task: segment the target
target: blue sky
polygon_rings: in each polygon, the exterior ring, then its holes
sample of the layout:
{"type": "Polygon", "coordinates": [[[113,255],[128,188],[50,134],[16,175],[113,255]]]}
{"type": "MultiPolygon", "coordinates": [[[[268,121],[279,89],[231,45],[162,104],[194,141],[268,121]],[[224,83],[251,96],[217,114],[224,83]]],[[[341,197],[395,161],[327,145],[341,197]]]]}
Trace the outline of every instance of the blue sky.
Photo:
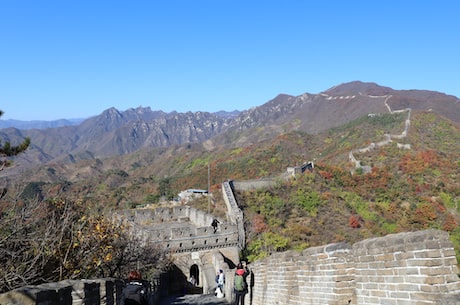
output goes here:
{"type": "Polygon", "coordinates": [[[139,1],[95,0],[90,1],[0,0],[0,107],[5,113],[1,119],[36,120],[51,120],[63,118],[83,118],[97,115],[110,106],[122,110],[140,106],[168,112],[242,110],[261,105],[281,93],[296,95],[321,92],[341,83],[358,80],[399,89],[420,89],[438,91],[460,97],[460,1],[407,0],[403,1],[319,1],[297,0],[280,1],[198,0],[139,1]]]}

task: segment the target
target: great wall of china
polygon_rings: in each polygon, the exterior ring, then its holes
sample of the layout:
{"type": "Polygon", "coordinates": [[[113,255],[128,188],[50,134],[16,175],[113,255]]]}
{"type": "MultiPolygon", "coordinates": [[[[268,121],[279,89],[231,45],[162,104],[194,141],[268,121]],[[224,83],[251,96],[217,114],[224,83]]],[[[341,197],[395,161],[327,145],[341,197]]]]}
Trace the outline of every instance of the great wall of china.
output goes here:
{"type": "MultiPolygon", "coordinates": [[[[370,166],[363,166],[360,161],[355,158],[354,154],[359,153],[357,154],[363,153],[370,152],[377,148],[382,147],[391,143],[393,139],[401,139],[406,137],[408,133],[410,125],[411,110],[410,108],[401,110],[397,110],[393,111],[389,105],[388,100],[393,96],[389,95],[383,96],[369,96],[367,97],[378,99],[384,99],[384,103],[390,114],[400,113],[407,112],[407,117],[405,121],[405,127],[401,134],[392,135],[387,133],[383,135],[384,139],[381,141],[375,143],[373,142],[367,146],[363,148],[355,149],[349,152],[349,158],[350,162],[354,165],[355,169],[362,169],[363,173],[368,173],[372,170],[370,166]]],[[[397,147],[401,149],[409,149],[411,148],[410,144],[405,144],[397,143],[397,147]]],[[[378,115],[376,114],[369,114],[370,117],[378,115]]]]}
{"type": "MultiPolygon", "coordinates": [[[[436,230],[401,233],[364,240],[352,245],[340,243],[305,249],[301,252],[289,251],[276,254],[250,264],[251,274],[249,292],[246,296],[246,304],[255,305],[346,305],[460,305],[460,278],[454,247],[447,232],[436,230]]],[[[214,286],[214,276],[217,270],[223,269],[226,275],[225,296],[228,303],[233,301],[232,285],[235,265],[239,259],[239,252],[245,245],[244,219],[234,195],[234,189],[243,190],[270,186],[278,179],[286,179],[308,168],[305,164],[300,167],[290,168],[278,178],[247,181],[226,181],[222,183],[222,192],[228,211],[225,219],[220,219],[221,225],[215,234],[210,224],[214,216],[188,207],[181,206],[153,209],[135,209],[123,213],[123,219],[139,226],[137,232],[148,242],[155,242],[175,255],[177,267],[185,278],[194,271],[203,293],[212,293],[214,286]]],[[[0,305],[20,304],[29,305],[81,305],[119,304],[123,282],[118,279],[89,279],[77,281],[65,281],[21,288],[0,295],[0,305]]],[[[368,171],[353,154],[367,152],[407,136],[410,123],[410,109],[392,111],[387,102],[391,96],[380,96],[391,113],[408,111],[404,132],[399,135],[384,134],[384,141],[371,144],[367,147],[350,151],[349,160],[358,168],[368,171]]],[[[152,305],[163,295],[167,294],[178,279],[173,277],[165,281],[154,279],[152,305]]],[[[410,149],[410,145],[397,143],[399,148],[410,149]]]]}
{"type": "MultiPolygon", "coordinates": [[[[384,237],[368,239],[351,245],[344,243],[332,244],[306,249],[301,252],[289,251],[275,254],[269,257],[249,264],[252,272],[249,292],[246,296],[248,304],[257,305],[290,305],[319,304],[340,305],[345,304],[368,305],[386,304],[425,305],[460,305],[460,285],[459,272],[454,248],[447,232],[436,230],[427,230],[389,235],[384,237]]],[[[186,275],[195,265],[199,270],[200,282],[202,286],[210,286],[202,293],[212,293],[209,275],[213,278],[216,270],[223,269],[226,275],[225,293],[228,301],[233,301],[232,284],[234,269],[224,258],[237,254],[241,240],[232,238],[227,247],[214,242],[216,237],[209,226],[201,227],[197,230],[209,238],[207,243],[203,236],[199,243],[193,236],[187,238],[183,235],[190,234],[192,226],[177,231],[177,222],[180,218],[183,223],[191,220],[208,224],[212,216],[192,209],[179,207],[155,211],[134,210],[130,216],[145,224],[152,221],[152,216],[159,222],[163,223],[173,221],[169,229],[153,230],[155,239],[160,235],[166,248],[177,249],[179,268],[186,275]]],[[[67,281],[22,288],[0,295],[0,304],[54,305],[99,304],[113,305],[118,303],[123,283],[116,279],[97,279],[99,280],[67,281]]],[[[230,225],[223,223],[224,234],[239,232],[238,223],[243,223],[242,215],[236,214],[228,217],[230,225]]],[[[231,181],[225,181],[222,186],[224,195],[229,206],[235,205],[231,181]]],[[[165,283],[157,282],[155,300],[165,293],[165,283]]],[[[233,256],[234,263],[238,262],[238,256],[233,256]]]]}

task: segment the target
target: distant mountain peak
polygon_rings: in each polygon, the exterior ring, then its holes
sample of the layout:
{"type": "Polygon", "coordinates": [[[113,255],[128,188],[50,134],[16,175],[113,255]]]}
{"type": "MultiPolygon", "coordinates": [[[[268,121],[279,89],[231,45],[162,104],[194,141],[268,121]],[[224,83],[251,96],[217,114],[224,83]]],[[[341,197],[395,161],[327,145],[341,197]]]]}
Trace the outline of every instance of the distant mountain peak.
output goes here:
{"type": "Polygon", "coordinates": [[[332,87],[322,93],[330,95],[346,95],[362,93],[362,94],[375,95],[384,95],[389,94],[394,91],[392,88],[381,86],[372,82],[352,81],[351,82],[343,83],[336,86],[332,87]]]}

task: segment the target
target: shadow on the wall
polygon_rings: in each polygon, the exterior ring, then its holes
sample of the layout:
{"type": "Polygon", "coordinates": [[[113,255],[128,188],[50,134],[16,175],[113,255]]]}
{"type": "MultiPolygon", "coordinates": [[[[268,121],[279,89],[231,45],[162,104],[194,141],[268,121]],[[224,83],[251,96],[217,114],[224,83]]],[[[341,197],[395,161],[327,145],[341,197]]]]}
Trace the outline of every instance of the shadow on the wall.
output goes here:
{"type": "Polygon", "coordinates": [[[226,256],[222,255],[224,259],[224,261],[229,267],[229,269],[234,269],[236,268],[236,264],[228,258],[226,256]]]}
{"type": "Polygon", "coordinates": [[[254,273],[251,269],[249,276],[249,296],[250,300],[249,304],[252,305],[253,301],[253,289],[255,282],[255,278],[254,273]]]}
{"type": "Polygon", "coordinates": [[[186,277],[183,273],[177,266],[173,265],[170,270],[168,270],[167,274],[164,275],[164,282],[166,283],[167,291],[167,295],[181,295],[187,293],[187,289],[189,285],[189,284],[186,277]]]}

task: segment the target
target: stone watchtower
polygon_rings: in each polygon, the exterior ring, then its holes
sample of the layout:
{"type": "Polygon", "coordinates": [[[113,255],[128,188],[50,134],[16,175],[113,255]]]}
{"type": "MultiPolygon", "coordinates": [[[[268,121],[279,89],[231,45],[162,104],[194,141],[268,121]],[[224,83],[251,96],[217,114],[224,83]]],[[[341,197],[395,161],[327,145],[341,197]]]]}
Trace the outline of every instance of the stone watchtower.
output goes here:
{"type": "Polygon", "coordinates": [[[244,247],[245,239],[243,220],[243,214],[237,205],[230,182],[224,182],[222,188],[227,208],[227,219],[218,219],[217,231],[212,226],[214,216],[188,206],[176,206],[151,209],[147,208],[128,210],[122,217],[131,224],[134,229],[132,233],[141,237],[145,242],[154,243],[169,252],[173,258],[174,266],[171,271],[163,275],[162,279],[168,289],[167,294],[182,293],[214,293],[216,286],[215,277],[218,271],[222,269],[229,279],[224,287],[226,296],[231,299],[232,291],[230,281],[232,270],[238,263],[240,250],[244,247]],[[190,280],[193,276],[196,287],[191,287],[190,280]]]}

